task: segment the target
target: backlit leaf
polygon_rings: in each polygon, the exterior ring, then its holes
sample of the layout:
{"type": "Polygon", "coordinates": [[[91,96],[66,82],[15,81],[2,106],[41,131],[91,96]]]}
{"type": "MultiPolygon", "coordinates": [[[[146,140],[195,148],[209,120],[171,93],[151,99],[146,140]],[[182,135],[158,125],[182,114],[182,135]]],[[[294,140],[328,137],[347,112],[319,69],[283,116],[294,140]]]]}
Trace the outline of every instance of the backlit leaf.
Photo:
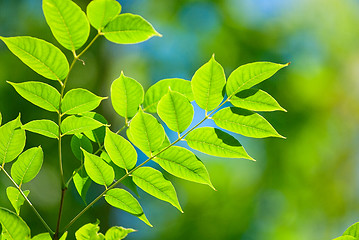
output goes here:
{"type": "Polygon", "coordinates": [[[358,240],[358,238],[348,235],[346,235],[339,237],[332,240],[358,240]]]}
{"type": "Polygon", "coordinates": [[[52,239],[49,233],[42,233],[40,234],[39,234],[33,237],[31,240],[52,240],[52,239]]]}
{"type": "Polygon", "coordinates": [[[106,232],[105,236],[106,240],[120,240],[126,238],[128,234],[137,231],[135,230],[130,228],[126,228],[115,226],[116,227],[112,227],[106,232]]]}
{"type": "Polygon", "coordinates": [[[163,36],[154,29],[152,25],[139,15],[134,15],[129,13],[125,13],[119,15],[109,22],[103,30],[104,36],[110,41],[120,44],[132,44],[142,42],[154,36],[163,36]]]}
{"type": "Polygon", "coordinates": [[[346,230],[343,234],[344,235],[349,235],[354,237],[359,238],[359,222],[356,223],[352,225],[347,229],[346,230]]]}
{"type": "Polygon", "coordinates": [[[61,125],[61,131],[63,135],[77,134],[89,131],[91,131],[105,125],[100,122],[92,118],[86,116],[82,116],[72,115],[64,119],[61,125]]]}
{"type": "Polygon", "coordinates": [[[2,227],[2,235],[4,239],[9,240],[30,240],[30,230],[26,223],[17,215],[14,213],[4,208],[0,207],[0,223],[2,227]]]}
{"type": "Polygon", "coordinates": [[[101,29],[106,26],[109,22],[121,12],[121,5],[115,0],[93,0],[88,4],[87,9],[87,14],[89,21],[93,27],[97,29],[101,29]]]}
{"type": "Polygon", "coordinates": [[[7,46],[11,52],[15,55],[23,62],[36,72],[46,78],[59,81],[65,79],[69,71],[69,65],[65,56],[58,48],[51,44],[43,40],[31,37],[11,37],[7,38],[1,37],[0,38],[7,46]]]}
{"type": "Polygon", "coordinates": [[[93,154],[91,154],[83,150],[84,155],[85,159],[84,163],[85,169],[89,177],[95,182],[101,185],[103,185],[107,187],[113,183],[114,179],[114,171],[111,166],[110,166],[101,158],[93,154]]]}
{"type": "Polygon", "coordinates": [[[60,93],[53,87],[47,84],[41,82],[29,81],[31,82],[15,83],[9,82],[15,89],[23,98],[37,106],[49,111],[53,112],[57,112],[59,108],[60,98],[60,93]]]}
{"type": "Polygon", "coordinates": [[[67,49],[72,51],[76,50],[84,45],[88,38],[90,30],[90,26],[85,13],[81,9],[77,4],[70,0],[43,0],[43,11],[47,22],[54,36],[61,45],[67,49]]]}
{"type": "Polygon", "coordinates": [[[65,232],[61,237],[59,240],[66,240],[68,233],[69,232],[65,232]]]}
{"type": "MultiPolygon", "coordinates": [[[[18,216],[20,213],[20,209],[23,204],[24,204],[25,200],[25,198],[23,197],[18,189],[14,187],[9,187],[6,189],[6,193],[8,198],[15,210],[18,216]]],[[[26,197],[31,192],[29,190],[23,191],[23,193],[24,193],[26,197]]]]}
{"type": "Polygon", "coordinates": [[[0,127],[2,123],[2,115],[0,111],[0,127]]]}
{"type": "Polygon", "coordinates": [[[102,233],[98,233],[100,229],[99,225],[99,221],[98,221],[94,224],[90,223],[83,226],[78,230],[77,230],[75,234],[76,240],[104,240],[105,238],[103,234],[102,233]]]}
{"type": "Polygon", "coordinates": [[[78,160],[83,161],[83,153],[81,149],[82,148],[86,150],[87,152],[92,153],[93,151],[93,147],[91,141],[85,136],[81,134],[76,134],[72,136],[71,143],[71,149],[73,153],[78,160]]]}
{"type": "Polygon", "coordinates": [[[165,179],[160,171],[154,169],[149,167],[141,167],[136,170],[132,173],[133,179],[137,186],[149,194],[161,200],[168,202],[178,209],[179,211],[183,212],[179,203],[176,192],[171,182],[165,179]]]}
{"type": "Polygon", "coordinates": [[[99,106],[102,100],[106,99],[107,98],[97,96],[89,91],[85,89],[73,89],[71,90],[65,94],[64,98],[63,98],[61,106],[62,114],[77,114],[91,111],[99,106]]]}
{"type": "MultiPolygon", "coordinates": [[[[84,133],[91,141],[102,144],[104,142],[106,127],[104,126],[102,126],[98,128],[91,131],[85,131],[84,133]]],[[[101,115],[95,112],[86,112],[88,113],[83,113],[80,115],[84,116],[89,117],[102,123],[105,125],[109,124],[108,123],[106,119],[101,115]]]]}
{"type": "Polygon", "coordinates": [[[80,167],[82,168],[74,175],[73,180],[75,187],[77,191],[81,197],[85,204],[86,204],[86,195],[90,186],[92,182],[85,170],[84,167],[80,167]]]}
{"type": "Polygon", "coordinates": [[[50,120],[43,119],[45,120],[36,120],[29,122],[22,126],[22,129],[36,133],[52,138],[58,138],[59,132],[59,128],[57,124],[50,120]]]}

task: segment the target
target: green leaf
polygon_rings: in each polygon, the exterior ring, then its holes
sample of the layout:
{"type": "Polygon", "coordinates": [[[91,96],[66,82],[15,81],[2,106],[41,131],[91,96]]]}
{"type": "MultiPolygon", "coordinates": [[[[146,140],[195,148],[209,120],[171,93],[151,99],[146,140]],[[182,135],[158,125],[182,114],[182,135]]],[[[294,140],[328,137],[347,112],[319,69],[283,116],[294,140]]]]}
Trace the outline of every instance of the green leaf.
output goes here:
{"type": "Polygon", "coordinates": [[[49,233],[42,233],[40,234],[39,234],[33,237],[31,240],[52,240],[52,239],[49,233]]]}
{"type": "Polygon", "coordinates": [[[137,43],[142,42],[154,36],[163,36],[154,29],[152,25],[139,15],[135,15],[128,13],[119,15],[109,22],[103,30],[104,36],[110,41],[120,44],[133,44],[137,43]]]}
{"type": "Polygon", "coordinates": [[[347,229],[346,230],[343,234],[344,235],[348,235],[358,238],[359,236],[359,222],[356,223],[352,225],[347,229]]]}
{"type": "Polygon", "coordinates": [[[69,50],[73,51],[78,49],[84,45],[88,38],[90,30],[90,26],[85,13],[81,9],[80,7],[70,0],[43,0],[43,9],[46,20],[54,36],[60,44],[69,50]]]}
{"type": "Polygon", "coordinates": [[[239,141],[229,134],[219,129],[214,128],[210,127],[204,127],[202,128],[198,128],[194,130],[187,135],[185,139],[190,147],[201,152],[211,155],[220,157],[233,158],[244,158],[248,159],[253,160],[246,152],[242,145],[239,142],[239,141]]]}
{"type": "Polygon", "coordinates": [[[344,236],[343,236],[333,239],[334,240],[356,240],[358,239],[352,236],[346,235],[344,236]]]}
{"type": "Polygon", "coordinates": [[[199,107],[208,111],[215,109],[219,105],[223,99],[223,89],[226,83],[225,73],[222,66],[215,60],[214,55],[212,55],[212,58],[205,64],[196,71],[191,81],[192,89],[195,100],[199,107]]]}
{"type": "Polygon", "coordinates": [[[92,141],[100,144],[104,143],[105,133],[106,129],[105,124],[106,126],[108,124],[107,120],[101,115],[95,112],[86,112],[88,113],[83,113],[80,115],[84,116],[89,117],[100,122],[104,124],[105,125],[100,127],[91,131],[87,131],[83,133],[92,141]]]}
{"type": "Polygon", "coordinates": [[[144,97],[144,92],[143,88],[140,83],[133,79],[125,76],[122,72],[119,78],[114,81],[111,86],[111,99],[113,107],[118,114],[126,119],[133,117],[137,112],[140,104],[142,104],[144,97]]]}
{"type": "Polygon", "coordinates": [[[157,106],[162,97],[168,93],[169,88],[174,91],[178,92],[184,95],[188,98],[189,101],[193,101],[194,99],[191,86],[191,81],[175,78],[171,79],[164,79],[159,81],[150,87],[146,92],[143,105],[144,105],[144,111],[150,112],[153,113],[157,112],[157,106]]]}
{"type": "Polygon", "coordinates": [[[234,70],[229,77],[227,82],[226,89],[227,96],[230,98],[235,94],[240,91],[251,88],[253,86],[269,78],[282,68],[287,66],[290,64],[279,64],[268,62],[256,62],[243,65],[234,70]]]}
{"type": "Polygon", "coordinates": [[[118,166],[127,170],[129,170],[133,168],[136,164],[137,160],[137,155],[136,151],[130,142],[129,142],[121,136],[115,133],[114,133],[107,128],[106,131],[106,135],[104,143],[104,146],[108,154],[113,162],[118,166]]]}
{"type": "Polygon", "coordinates": [[[186,130],[192,122],[194,113],[193,107],[186,97],[180,93],[173,91],[169,90],[169,92],[164,96],[162,98],[158,104],[157,108],[158,114],[162,120],[163,120],[170,129],[176,132],[180,133],[186,130]]]}
{"type": "Polygon", "coordinates": [[[137,200],[130,193],[123,189],[117,188],[108,191],[105,196],[105,200],[111,205],[127,212],[138,217],[139,219],[143,221],[148,225],[152,227],[152,226],[147,219],[144,213],[142,208],[137,200]]]}
{"type": "Polygon", "coordinates": [[[59,240],[66,240],[68,234],[67,230],[61,237],[59,240]]]}
{"type": "Polygon", "coordinates": [[[105,236],[106,240],[120,240],[126,238],[128,234],[137,231],[135,230],[130,228],[126,228],[115,226],[113,227],[112,227],[106,232],[105,236]]]}
{"type": "Polygon", "coordinates": [[[280,106],[276,100],[270,95],[264,91],[257,89],[246,89],[234,95],[230,100],[230,101],[234,106],[254,111],[274,111],[278,110],[287,112],[286,111],[286,110],[280,106]]]}
{"type": "Polygon", "coordinates": [[[160,171],[154,169],[149,167],[141,167],[136,170],[132,173],[133,179],[136,185],[149,194],[161,200],[168,202],[178,209],[179,211],[183,212],[179,203],[176,192],[171,182],[165,179],[160,171]]]}
{"type": "Polygon", "coordinates": [[[203,163],[190,151],[184,148],[176,146],[171,146],[170,148],[156,156],[153,160],[159,164],[162,168],[173,175],[186,180],[194,182],[208,185],[214,189],[214,188],[210,180],[209,175],[203,163]]]}
{"type": "Polygon", "coordinates": [[[36,133],[46,136],[50,138],[54,138],[57,139],[59,134],[59,128],[57,124],[50,120],[49,120],[43,119],[45,120],[36,120],[29,122],[26,124],[22,126],[22,129],[36,133]]]}
{"type": "Polygon", "coordinates": [[[114,179],[114,171],[111,166],[110,166],[101,158],[93,154],[91,154],[82,149],[85,159],[84,163],[85,169],[89,177],[95,182],[101,185],[103,185],[107,187],[113,183],[114,179]]]}
{"type": "MultiPolygon", "coordinates": [[[[23,204],[24,204],[25,200],[25,198],[23,197],[18,189],[14,187],[9,187],[6,189],[6,193],[8,198],[15,210],[18,216],[20,213],[20,209],[23,204]]],[[[31,191],[27,190],[23,192],[25,194],[26,198],[30,192],[31,191]]]]}
{"type": "Polygon", "coordinates": [[[2,115],[0,111],[0,127],[2,123],[2,115]]]}
{"type": "Polygon", "coordinates": [[[71,149],[74,155],[78,160],[83,161],[84,156],[82,152],[81,148],[85,149],[87,152],[92,153],[93,151],[93,147],[91,141],[85,136],[81,134],[76,134],[72,136],[71,143],[71,149]]]}
{"type": "Polygon", "coordinates": [[[60,98],[60,93],[53,87],[47,84],[41,82],[29,81],[30,82],[17,83],[7,82],[12,85],[15,89],[23,98],[37,106],[49,111],[53,112],[57,112],[59,108],[60,98]]]}
{"type": "Polygon", "coordinates": [[[115,17],[121,12],[121,5],[115,0],[93,0],[88,4],[87,9],[87,14],[89,21],[93,27],[99,30],[100,30],[104,27],[115,17]]]}
{"type": "Polygon", "coordinates": [[[212,118],[217,125],[222,128],[245,136],[250,137],[256,138],[275,137],[286,138],[277,133],[277,132],[263,117],[258,114],[251,111],[234,107],[227,107],[214,114],[212,118]]]}
{"type": "Polygon", "coordinates": [[[136,115],[131,121],[130,125],[129,130],[133,143],[142,150],[145,151],[154,152],[160,148],[164,140],[165,136],[165,132],[161,124],[157,120],[156,118],[149,114],[143,112],[141,108],[140,110],[136,115]]]}
{"type": "Polygon", "coordinates": [[[20,114],[16,119],[7,123],[0,127],[0,163],[2,164],[10,162],[16,158],[22,151],[24,148],[26,140],[25,130],[21,129],[21,127],[20,114]]]}
{"type": "Polygon", "coordinates": [[[59,81],[65,79],[69,71],[69,65],[67,60],[64,54],[56,47],[50,43],[43,40],[31,37],[23,36],[18,37],[0,37],[0,38],[7,46],[11,52],[15,55],[24,63],[36,72],[46,78],[59,81]]]}
{"type": "Polygon", "coordinates": [[[26,183],[30,181],[34,178],[36,177],[40,170],[43,162],[43,152],[41,146],[37,147],[35,147],[27,150],[20,155],[17,160],[12,166],[11,171],[11,175],[14,181],[20,186],[24,183],[26,183]]]}
{"type": "Polygon", "coordinates": [[[76,240],[104,240],[105,238],[103,234],[98,232],[100,229],[99,225],[99,221],[98,221],[94,224],[92,224],[90,223],[83,226],[78,230],[77,230],[75,234],[76,240]]]}
{"type": "Polygon", "coordinates": [[[91,131],[105,125],[100,122],[90,117],[84,116],[71,115],[64,119],[62,123],[61,124],[61,131],[63,135],[67,135],[83,133],[84,132],[91,131]]]}
{"type": "Polygon", "coordinates": [[[85,170],[81,165],[81,169],[74,175],[73,180],[75,187],[77,191],[81,197],[85,204],[86,204],[86,196],[89,188],[92,182],[85,170]]]}
{"type": "Polygon", "coordinates": [[[2,227],[2,237],[5,239],[10,240],[30,240],[30,230],[26,223],[17,215],[14,213],[4,208],[0,207],[0,223],[2,227]]]}
{"type": "Polygon", "coordinates": [[[85,89],[73,89],[71,90],[65,94],[64,98],[63,98],[61,106],[62,114],[77,114],[91,111],[99,106],[102,100],[106,99],[106,97],[100,97],[85,89]]]}

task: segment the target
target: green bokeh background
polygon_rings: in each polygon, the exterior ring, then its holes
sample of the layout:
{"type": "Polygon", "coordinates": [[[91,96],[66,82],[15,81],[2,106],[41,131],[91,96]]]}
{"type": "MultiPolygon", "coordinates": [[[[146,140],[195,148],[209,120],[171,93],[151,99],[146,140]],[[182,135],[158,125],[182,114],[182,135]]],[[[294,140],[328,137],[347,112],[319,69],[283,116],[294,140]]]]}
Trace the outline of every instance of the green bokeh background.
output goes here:
{"type": "MultiPolygon", "coordinates": [[[[212,158],[199,154],[209,170],[216,192],[207,186],[186,182],[166,175],[175,184],[184,213],[180,213],[168,204],[140,192],[140,201],[154,228],[149,228],[135,217],[110,207],[102,200],[97,204],[70,229],[71,239],[74,230],[86,223],[101,219],[101,227],[104,231],[114,224],[137,229],[128,239],[152,240],[158,239],[255,240],[322,240],[336,238],[351,224],[359,220],[359,9],[359,2],[355,0],[196,0],[121,0],[123,11],[140,14],[150,21],[163,36],[137,45],[116,45],[101,38],[82,58],[87,65],[76,64],[69,81],[69,88],[80,87],[87,88],[102,96],[109,96],[110,83],[119,76],[122,70],[127,75],[141,82],[145,89],[160,79],[175,77],[190,79],[197,68],[209,60],[213,53],[225,69],[226,75],[242,64],[255,61],[292,62],[290,66],[258,86],[274,96],[289,113],[279,112],[263,114],[286,139],[250,139],[236,135],[256,162],[240,159],[212,158]]],[[[6,81],[18,82],[32,80],[41,80],[58,87],[55,82],[46,80],[35,73],[9,52],[5,45],[0,43],[0,109],[4,122],[12,120],[21,112],[23,123],[36,119],[49,118],[56,119],[55,115],[42,110],[22,99],[6,81]]],[[[60,195],[60,184],[58,173],[56,142],[27,132],[27,148],[41,145],[45,153],[44,167],[37,178],[24,186],[31,190],[30,199],[54,229],[60,195]]],[[[42,38],[55,44],[65,51],[52,36],[43,16],[40,0],[0,0],[0,36],[28,35],[42,38]]],[[[85,206],[71,184],[65,200],[63,222],[67,222],[85,206]]],[[[109,121],[113,130],[119,129],[123,124],[123,120],[117,116],[108,99],[98,109],[109,121]]],[[[33,235],[45,231],[26,203],[21,214],[31,227],[33,235]]],[[[70,139],[65,139],[65,169],[73,169],[80,164],[68,149],[70,139]]],[[[4,191],[11,183],[0,172],[0,205],[11,208],[4,191]]],[[[89,200],[94,198],[103,189],[93,185],[89,200]]],[[[75,0],[84,10],[89,1],[75,0]]],[[[70,177],[71,171],[67,170],[65,176],[70,177]]]]}

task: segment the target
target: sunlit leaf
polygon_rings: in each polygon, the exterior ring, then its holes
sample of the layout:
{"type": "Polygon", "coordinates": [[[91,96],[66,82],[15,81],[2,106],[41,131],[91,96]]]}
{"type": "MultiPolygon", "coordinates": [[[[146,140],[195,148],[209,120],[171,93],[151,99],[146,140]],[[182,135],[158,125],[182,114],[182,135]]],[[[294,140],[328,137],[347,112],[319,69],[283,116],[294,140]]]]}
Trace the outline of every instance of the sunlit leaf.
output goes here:
{"type": "Polygon", "coordinates": [[[21,129],[20,114],[16,119],[7,123],[0,127],[0,163],[2,164],[10,162],[16,158],[22,151],[24,148],[26,140],[25,130],[21,129]]]}
{"type": "Polygon", "coordinates": [[[89,131],[91,131],[105,125],[100,122],[92,118],[86,116],[82,116],[72,115],[65,118],[61,124],[61,131],[63,135],[77,134],[89,131]]]}
{"type": "Polygon", "coordinates": [[[212,110],[220,104],[223,99],[223,89],[226,83],[225,74],[222,66],[215,60],[213,55],[211,59],[205,64],[196,71],[191,81],[192,89],[195,100],[199,107],[208,111],[212,110]]]}
{"type": "Polygon", "coordinates": [[[76,50],[84,45],[88,38],[90,30],[90,26],[86,15],[77,4],[70,0],[43,0],[43,11],[47,22],[54,36],[59,43],[67,49],[72,51],[76,50]]]}
{"type": "Polygon", "coordinates": [[[40,234],[39,234],[33,237],[31,240],[52,240],[52,239],[49,233],[42,233],[40,234]]]}
{"type": "Polygon", "coordinates": [[[114,179],[114,171],[111,166],[110,166],[101,158],[93,154],[91,154],[83,150],[84,156],[85,158],[84,163],[85,169],[89,177],[95,182],[101,185],[103,185],[107,187],[113,183],[114,179]]]}
{"type": "Polygon", "coordinates": [[[144,92],[143,88],[140,83],[133,79],[125,76],[122,72],[119,78],[114,81],[111,86],[111,99],[113,107],[118,114],[123,117],[127,119],[133,117],[137,112],[140,104],[142,104],[144,97],[144,92]]]}
{"type": "Polygon", "coordinates": [[[50,120],[43,119],[45,120],[36,120],[29,122],[22,126],[22,129],[36,133],[52,138],[58,138],[59,132],[59,128],[57,124],[50,120]]]}
{"type": "Polygon", "coordinates": [[[133,179],[137,186],[149,194],[161,200],[168,202],[178,209],[179,211],[183,212],[179,203],[176,192],[171,182],[165,179],[160,171],[154,169],[149,167],[141,167],[136,170],[132,173],[133,179]]]}
{"type": "Polygon", "coordinates": [[[86,204],[86,196],[89,188],[92,182],[85,170],[84,167],[80,167],[82,168],[74,175],[73,180],[75,187],[77,191],[81,197],[85,204],[86,204]]]}
{"type": "MultiPolygon", "coordinates": [[[[104,126],[102,126],[98,128],[91,131],[85,131],[84,133],[91,141],[102,144],[104,142],[106,127],[104,126]]],[[[108,124],[107,120],[101,115],[95,112],[86,112],[88,113],[83,113],[80,115],[84,116],[89,117],[98,121],[106,125],[108,124]]]]}
{"type": "Polygon", "coordinates": [[[188,98],[189,101],[193,101],[194,99],[191,86],[191,81],[175,78],[171,79],[164,79],[156,83],[149,88],[146,93],[145,96],[143,106],[144,104],[144,111],[150,112],[153,113],[157,112],[157,107],[158,103],[164,95],[168,93],[169,88],[174,91],[178,92],[184,95],[188,98]]]}
{"type": "Polygon", "coordinates": [[[344,235],[346,236],[342,236],[334,239],[332,240],[358,240],[358,238],[348,235],[344,235]]]}
{"type": "Polygon", "coordinates": [[[137,231],[135,230],[130,228],[126,228],[115,226],[116,227],[112,227],[106,232],[105,236],[106,240],[120,240],[126,238],[128,234],[137,231]]]}
{"type": "Polygon", "coordinates": [[[354,237],[359,238],[359,222],[356,223],[352,225],[347,229],[346,230],[343,234],[344,235],[349,235],[354,237]]]}
{"type": "Polygon", "coordinates": [[[159,164],[162,168],[173,175],[186,180],[208,185],[213,188],[214,188],[211,182],[207,171],[203,163],[190,151],[184,148],[176,146],[171,146],[170,148],[156,156],[153,160],[159,164]]]}
{"type": "Polygon", "coordinates": [[[105,238],[105,237],[102,233],[98,233],[100,229],[99,225],[99,221],[98,221],[94,224],[90,223],[83,226],[78,230],[77,230],[75,234],[76,240],[104,240],[105,238]]]}
{"type": "Polygon", "coordinates": [[[233,158],[244,158],[248,159],[253,160],[246,152],[242,145],[239,142],[239,141],[229,134],[219,129],[214,128],[210,127],[201,127],[203,128],[198,128],[194,130],[187,135],[185,139],[190,147],[201,152],[211,155],[220,157],[233,158]]]}
{"type": "Polygon", "coordinates": [[[228,97],[231,97],[238,92],[243,90],[248,89],[257,84],[269,78],[282,68],[287,66],[290,64],[279,64],[268,62],[256,62],[247,64],[241,66],[232,72],[228,79],[226,87],[226,92],[228,97]]]}
{"type": "Polygon", "coordinates": [[[91,153],[93,152],[93,147],[91,141],[85,136],[81,134],[76,134],[72,136],[71,143],[71,149],[73,153],[78,160],[83,161],[83,153],[81,149],[82,148],[88,152],[91,153]]]}
{"type": "Polygon", "coordinates": [[[0,127],[2,123],[2,115],[0,111],[0,127]]]}
{"type": "Polygon", "coordinates": [[[30,240],[30,230],[26,223],[17,215],[14,213],[4,208],[0,207],[0,223],[2,227],[2,235],[4,239],[9,240],[30,240]]]}
{"type": "Polygon", "coordinates": [[[23,62],[36,72],[46,78],[59,81],[65,79],[69,71],[69,66],[67,60],[65,56],[58,48],[51,44],[43,40],[31,37],[11,37],[7,38],[1,37],[0,38],[7,46],[11,52],[15,55],[23,62]]]}
{"type": "Polygon", "coordinates": [[[272,137],[276,137],[285,138],[276,132],[277,131],[272,127],[268,121],[258,114],[251,111],[239,108],[233,107],[227,107],[214,114],[212,118],[217,125],[222,128],[248,137],[259,138],[272,137]]]}
{"type": "Polygon", "coordinates": [[[274,111],[278,110],[282,111],[286,111],[285,109],[281,107],[275,99],[270,95],[264,91],[257,89],[247,89],[237,93],[237,94],[231,97],[230,101],[234,106],[254,111],[274,111]]]}
{"type": "Polygon", "coordinates": [[[11,171],[11,175],[13,179],[17,184],[21,186],[24,183],[31,181],[39,172],[42,166],[43,160],[43,152],[41,146],[37,147],[31,148],[22,153],[14,163],[12,166],[11,171]]]}
{"type": "Polygon", "coordinates": [[[152,25],[139,15],[134,15],[129,13],[125,13],[119,15],[109,22],[103,30],[104,36],[110,41],[120,44],[132,44],[142,42],[154,36],[163,36],[154,29],[152,25]]]}
{"type": "Polygon", "coordinates": [[[115,0],[93,0],[88,4],[87,9],[87,14],[89,21],[93,27],[97,29],[101,29],[106,26],[109,22],[121,12],[121,5],[115,0]]]}
{"type": "Polygon", "coordinates": [[[192,104],[188,100],[185,96],[180,93],[173,91],[169,90],[169,92],[164,96],[162,98],[158,104],[157,108],[158,114],[160,117],[166,124],[170,129],[176,132],[180,133],[187,129],[191,123],[193,118],[194,112],[192,104]]]}
{"type": "Polygon", "coordinates": [[[69,232],[65,232],[61,237],[59,240],[66,240],[68,233],[69,232]]]}
{"type": "Polygon", "coordinates": [[[102,100],[106,99],[107,98],[97,96],[91,92],[85,89],[73,89],[71,90],[65,94],[64,98],[63,98],[61,106],[62,114],[77,114],[91,111],[99,106],[102,100]]]}
{"type": "Polygon", "coordinates": [[[29,81],[31,82],[15,83],[9,82],[15,89],[23,98],[37,106],[49,111],[53,112],[57,112],[59,108],[60,98],[60,93],[53,87],[47,84],[41,82],[29,81]]]}
{"type": "MultiPolygon", "coordinates": [[[[14,187],[9,187],[6,189],[6,193],[8,198],[15,210],[18,216],[20,213],[20,209],[23,204],[24,204],[25,200],[25,198],[23,197],[18,189],[14,187]]],[[[26,195],[24,196],[28,196],[30,192],[29,190],[27,190],[25,191],[22,192],[26,195]]]]}

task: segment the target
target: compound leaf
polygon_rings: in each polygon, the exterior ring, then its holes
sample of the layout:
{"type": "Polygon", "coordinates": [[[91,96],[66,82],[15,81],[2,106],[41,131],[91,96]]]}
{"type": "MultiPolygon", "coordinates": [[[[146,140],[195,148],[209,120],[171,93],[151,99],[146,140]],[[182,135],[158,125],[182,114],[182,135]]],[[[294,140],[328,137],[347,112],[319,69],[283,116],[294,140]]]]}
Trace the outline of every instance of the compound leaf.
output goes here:
{"type": "Polygon", "coordinates": [[[27,150],[21,154],[12,166],[11,171],[11,175],[14,181],[20,186],[24,183],[31,181],[32,179],[36,177],[36,176],[40,170],[43,162],[43,152],[41,146],[37,147],[35,147],[27,150]]]}
{"type": "Polygon", "coordinates": [[[62,114],[77,114],[91,111],[99,106],[102,100],[107,99],[104,97],[100,97],[85,89],[73,89],[68,92],[65,95],[63,99],[61,104],[61,108],[62,114]]]}
{"type": "Polygon", "coordinates": [[[272,137],[276,137],[285,138],[279,134],[271,125],[268,121],[258,114],[251,111],[239,108],[233,107],[227,107],[214,114],[212,118],[217,125],[222,128],[248,137],[259,138],[272,137]]]}
{"type": "Polygon", "coordinates": [[[90,223],[83,226],[78,230],[77,230],[75,234],[76,240],[105,240],[105,238],[103,234],[98,232],[100,229],[99,225],[99,221],[98,221],[94,224],[90,223]]]}
{"type": "Polygon", "coordinates": [[[193,101],[194,99],[191,86],[191,81],[175,78],[171,79],[164,79],[159,81],[150,87],[146,92],[143,105],[144,105],[144,111],[150,112],[153,113],[157,112],[157,106],[162,97],[168,93],[169,88],[174,91],[178,92],[184,95],[188,98],[189,101],[193,101]]]}
{"type": "Polygon", "coordinates": [[[0,223],[2,227],[2,235],[4,239],[19,240],[30,240],[31,235],[30,230],[30,229],[27,225],[22,219],[22,218],[7,209],[0,207],[0,223]]]}
{"type": "Polygon", "coordinates": [[[52,239],[49,233],[42,233],[40,234],[39,234],[33,237],[31,240],[52,240],[52,239]]]}
{"type": "MultiPolygon", "coordinates": [[[[24,204],[25,200],[25,198],[23,197],[18,189],[14,187],[9,187],[6,189],[6,193],[8,198],[15,210],[18,216],[20,213],[20,209],[23,204],[24,204]]],[[[31,192],[29,190],[23,191],[23,193],[24,193],[26,197],[31,192]]]]}
{"type": "Polygon", "coordinates": [[[82,150],[85,158],[84,163],[85,169],[89,177],[95,182],[101,185],[103,185],[107,187],[113,183],[114,179],[114,171],[111,166],[110,166],[101,158],[93,154],[88,153],[88,152],[83,149],[82,150]]]}
{"type": "Polygon", "coordinates": [[[89,131],[91,131],[105,125],[100,122],[90,117],[84,116],[71,115],[64,119],[62,123],[61,124],[61,131],[63,135],[77,134],[89,131]]]}
{"type": "Polygon", "coordinates": [[[106,240],[120,240],[126,238],[128,234],[137,231],[135,230],[130,228],[126,228],[115,226],[113,227],[112,227],[106,232],[105,236],[106,240]]]}
{"type": "Polygon", "coordinates": [[[165,179],[160,171],[154,169],[149,167],[141,167],[136,170],[132,173],[133,179],[136,185],[149,194],[161,200],[168,202],[178,209],[179,211],[183,212],[179,203],[176,192],[171,182],[165,179]]]}
{"type": "Polygon", "coordinates": [[[115,17],[121,12],[121,5],[115,0],[93,0],[88,4],[87,9],[87,14],[89,21],[93,27],[99,30],[100,30],[104,27],[115,17]]]}
{"type": "Polygon", "coordinates": [[[59,134],[59,129],[58,125],[54,122],[50,120],[42,119],[44,120],[36,120],[29,122],[22,126],[22,129],[36,133],[43,135],[50,138],[54,138],[57,139],[59,134]]]}
{"type": "Polygon", "coordinates": [[[86,196],[89,188],[92,182],[88,175],[87,174],[83,166],[81,166],[81,169],[74,175],[73,180],[75,187],[77,191],[81,197],[85,204],[86,204],[86,196]]]}
{"type": "Polygon", "coordinates": [[[69,50],[74,51],[83,46],[87,40],[89,35],[90,30],[90,26],[85,13],[81,9],[77,4],[70,0],[43,0],[43,11],[47,22],[54,36],[60,44],[69,50]]]}
{"type": "Polygon", "coordinates": [[[193,119],[194,112],[192,104],[188,100],[185,96],[180,93],[173,91],[169,90],[169,92],[164,96],[162,98],[159,102],[157,108],[158,114],[162,120],[163,120],[170,129],[176,132],[180,133],[187,129],[191,123],[193,119]]]}
{"type": "Polygon", "coordinates": [[[11,84],[14,88],[23,98],[37,106],[49,111],[53,112],[57,112],[59,108],[60,98],[60,93],[53,87],[47,84],[40,82],[33,81],[18,83],[7,82],[11,84]]]}
{"type": "MultiPolygon", "coordinates": [[[[106,128],[105,126],[102,126],[98,128],[91,131],[87,131],[83,133],[92,141],[100,144],[104,143],[105,134],[106,128]]],[[[82,116],[89,117],[102,123],[102,124],[107,125],[108,123],[107,121],[102,115],[95,112],[86,112],[88,113],[83,113],[81,114],[82,116]]]]}
{"type": "Polygon", "coordinates": [[[74,155],[78,160],[83,161],[83,153],[81,149],[82,148],[86,150],[87,152],[92,153],[93,151],[93,147],[91,142],[87,137],[82,134],[76,134],[72,136],[71,143],[71,149],[74,155]]]}
{"type": "Polygon", "coordinates": [[[0,38],[7,46],[12,53],[18,57],[21,61],[27,65],[36,72],[46,78],[59,81],[65,79],[69,71],[69,65],[65,56],[58,48],[51,44],[43,40],[31,37],[24,36],[22,37],[11,37],[7,38],[1,37],[0,38]]]}
{"type": "Polygon", "coordinates": [[[215,59],[213,54],[211,59],[205,64],[196,71],[191,81],[192,89],[195,100],[199,107],[208,111],[212,110],[218,106],[222,102],[223,98],[222,92],[226,82],[225,74],[223,68],[215,59]]]}
{"type": "Polygon", "coordinates": [[[137,43],[142,42],[154,36],[163,36],[154,29],[152,25],[139,15],[135,15],[128,13],[124,13],[126,14],[121,14],[116,17],[106,25],[102,31],[105,37],[110,41],[120,44],[133,44],[137,43]]]}
{"type": "Polygon", "coordinates": [[[202,128],[198,128],[194,130],[187,135],[185,139],[190,147],[201,152],[211,155],[220,157],[233,158],[244,158],[248,159],[253,160],[246,152],[242,145],[239,142],[239,141],[229,134],[219,129],[214,128],[210,127],[204,127],[202,128]]]}
{"type": "Polygon", "coordinates": [[[359,222],[355,223],[352,225],[347,229],[346,230],[343,234],[343,236],[346,235],[352,236],[358,238],[359,238],[359,222]]]}

